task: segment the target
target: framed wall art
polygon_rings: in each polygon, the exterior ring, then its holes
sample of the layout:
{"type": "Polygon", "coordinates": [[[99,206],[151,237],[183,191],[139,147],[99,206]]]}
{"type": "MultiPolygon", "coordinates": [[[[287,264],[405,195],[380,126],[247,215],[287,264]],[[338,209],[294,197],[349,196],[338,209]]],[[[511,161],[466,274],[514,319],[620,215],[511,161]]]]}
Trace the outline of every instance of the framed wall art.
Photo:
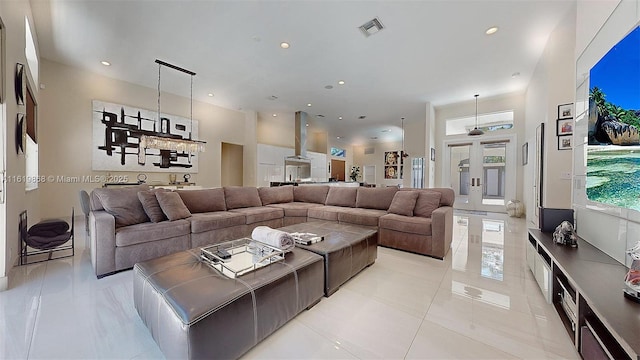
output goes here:
{"type": "Polygon", "coordinates": [[[557,136],[561,136],[574,134],[573,133],[573,120],[574,119],[571,118],[567,119],[558,119],[557,122],[557,136]]]}
{"type": "Polygon", "coordinates": [[[24,65],[20,63],[17,63],[15,73],[15,87],[16,101],[18,105],[24,105],[25,103],[26,86],[24,70],[24,65]]]}
{"type": "Polygon", "coordinates": [[[562,104],[558,106],[558,119],[568,119],[573,118],[573,103],[568,103],[566,104],[562,104]]]}
{"type": "Polygon", "coordinates": [[[572,148],[572,136],[559,136],[558,139],[558,150],[571,150],[572,148]]]}
{"type": "Polygon", "coordinates": [[[25,115],[18,112],[16,122],[15,139],[16,153],[19,155],[24,154],[26,145],[26,126],[25,115]]]}

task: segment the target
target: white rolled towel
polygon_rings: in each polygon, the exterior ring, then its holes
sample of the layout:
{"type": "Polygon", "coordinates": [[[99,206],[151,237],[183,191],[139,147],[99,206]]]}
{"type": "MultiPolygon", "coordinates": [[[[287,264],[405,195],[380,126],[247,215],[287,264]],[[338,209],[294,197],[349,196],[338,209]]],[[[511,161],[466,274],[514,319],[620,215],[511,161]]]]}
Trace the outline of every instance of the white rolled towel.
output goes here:
{"type": "Polygon", "coordinates": [[[252,232],[251,238],[261,242],[283,250],[288,250],[294,247],[294,239],[289,233],[268,227],[269,226],[257,226],[252,232]]]}

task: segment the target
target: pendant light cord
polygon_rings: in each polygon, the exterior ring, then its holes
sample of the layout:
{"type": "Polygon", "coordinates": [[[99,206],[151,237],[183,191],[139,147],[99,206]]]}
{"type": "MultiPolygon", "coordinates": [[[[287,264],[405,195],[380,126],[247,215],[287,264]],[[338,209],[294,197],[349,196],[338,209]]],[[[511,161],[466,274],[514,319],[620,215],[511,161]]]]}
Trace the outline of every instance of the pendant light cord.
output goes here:
{"type": "Polygon", "coordinates": [[[161,68],[162,64],[158,63],[158,90],[157,111],[157,119],[155,123],[154,124],[154,131],[158,131],[157,127],[161,121],[160,115],[161,113],[161,84],[161,68]]]}

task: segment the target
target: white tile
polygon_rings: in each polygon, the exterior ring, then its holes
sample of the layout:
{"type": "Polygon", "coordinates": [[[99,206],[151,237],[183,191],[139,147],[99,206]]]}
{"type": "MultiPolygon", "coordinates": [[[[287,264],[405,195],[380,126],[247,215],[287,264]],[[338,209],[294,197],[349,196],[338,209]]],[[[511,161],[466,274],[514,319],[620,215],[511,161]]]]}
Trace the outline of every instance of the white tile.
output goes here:
{"type": "Polygon", "coordinates": [[[295,318],[273,334],[268,337],[242,357],[244,359],[298,359],[305,358],[328,359],[358,359],[340,346],[339,342],[333,342],[310,329],[295,318]]]}
{"type": "Polygon", "coordinates": [[[476,341],[461,334],[425,320],[422,324],[416,337],[405,359],[514,359],[515,357],[502,351],[497,348],[476,341]]]}
{"type": "MultiPolygon", "coordinates": [[[[504,222],[504,230],[501,234],[492,233],[482,240],[482,216],[464,214],[465,221],[455,222],[453,246],[444,261],[420,255],[379,247],[377,262],[345,284],[334,294],[288,323],[246,354],[244,358],[294,359],[311,358],[563,358],[575,359],[579,358],[555,310],[545,301],[525,261],[526,225],[525,220],[492,214],[488,215],[504,222]],[[497,234],[502,236],[503,261],[501,280],[483,276],[483,242],[495,242],[497,234]]],[[[131,270],[97,280],[90,263],[89,252],[77,226],[76,257],[13,268],[9,275],[9,290],[0,293],[0,358],[85,358],[156,359],[164,357],[133,307],[131,270]]]]}
{"type": "Polygon", "coordinates": [[[309,311],[300,314],[297,319],[310,328],[336,343],[340,344],[342,348],[360,358],[400,358],[405,355],[421,323],[421,319],[407,314],[388,305],[345,288],[342,288],[331,296],[327,301],[322,301],[309,311]]]}

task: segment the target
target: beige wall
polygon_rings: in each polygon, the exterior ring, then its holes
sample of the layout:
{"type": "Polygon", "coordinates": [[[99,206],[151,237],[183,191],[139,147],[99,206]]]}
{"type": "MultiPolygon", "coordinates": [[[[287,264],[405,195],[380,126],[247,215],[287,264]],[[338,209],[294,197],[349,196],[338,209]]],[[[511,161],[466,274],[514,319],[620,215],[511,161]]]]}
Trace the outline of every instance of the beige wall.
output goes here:
{"type": "MultiPolygon", "coordinates": [[[[258,112],[257,115],[257,143],[283,147],[290,148],[295,148],[295,113],[280,113],[275,117],[269,113],[258,112]]],[[[327,153],[328,144],[327,136],[327,132],[321,129],[315,128],[313,124],[319,121],[312,115],[308,113],[308,122],[310,125],[307,129],[307,151],[311,151],[321,153],[327,153]]]]}
{"type": "Polygon", "coordinates": [[[227,143],[223,142],[221,145],[222,150],[221,153],[221,186],[243,186],[243,146],[241,145],[227,143]]]}
{"type": "MultiPolygon", "coordinates": [[[[155,110],[157,99],[157,90],[113,79],[43,59],[41,63],[41,79],[45,89],[41,91],[39,114],[40,174],[44,176],[81,176],[106,175],[108,172],[94,172],[91,166],[92,132],[92,100],[98,100],[155,110]]],[[[251,162],[256,153],[249,150],[256,145],[250,142],[255,139],[255,122],[248,113],[226,109],[206,103],[194,101],[193,117],[199,121],[199,139],[207,142],[206,151],[200,154],[198,174],[192,174],[191,181],[205,187],[221,186],[221,143],[225,142],[249,146],[245,155],[247,161],[251,162]]],[[[82,189],[90,190],[101,185],[93,183],[62,183],[55,182],[41,184],[39,188],[41,213],[43,217],[65,216],[73,205],[80,210],[78,191],[82,189]]],[[[188,117],[188,98],[169,94],[162,94],[162,112],[188,117]]],[[[155,181],[168,182],[168,173],[149,173],[147,182],[155,181]]],[[[124,174],[134,181],[138,173],[125,173],[111,172],[110,174],[124,174]]],[[[245,178],[250,184],[252,175],[255,182],[255,174],[245,174],[245,178]]],[[[153,71],[152,63],[148,70],[153,71]]]]}
{"type": "MultiPolygon", "coordinates": [[[[25,15],[29,20],[34,33],[34,28],[29,1],[23,0],[15,1],[0,1],[0,17],[4,25],[4,35],[5,55],[2,72],[4,96],[0,109],[0,117],[3,135],[0,144],[2,148],[0,154],[6,173],[7,179],[17,179],[25,176],[25,155],[17,155],[15,149],[16,113],[25,113],[25,105],[17,105],[14,87],[14,76],[16,63],[21,63],[28,67],[25,55],[25,15]]],[[[0,236],[0,291],[6,288],[8,283],[6,275],[18,258],[20,246],[17,230],[19,213],[24,210],[28,211],[30,225],[39,220],[40,216],[38,202],[39,195],[37,191],[26,192],[24,183],[20,182],[6,181],[4,191],[5,203],[0,205],[0,228],[2,232],[0,236]]],[[[39,88],[33,83],[29,71],[25,71],[31,89],[37,103],[41,102],[39,88]]],[[[33,33],[36,43],[37,49],[37,34],[33,33]]]]}

